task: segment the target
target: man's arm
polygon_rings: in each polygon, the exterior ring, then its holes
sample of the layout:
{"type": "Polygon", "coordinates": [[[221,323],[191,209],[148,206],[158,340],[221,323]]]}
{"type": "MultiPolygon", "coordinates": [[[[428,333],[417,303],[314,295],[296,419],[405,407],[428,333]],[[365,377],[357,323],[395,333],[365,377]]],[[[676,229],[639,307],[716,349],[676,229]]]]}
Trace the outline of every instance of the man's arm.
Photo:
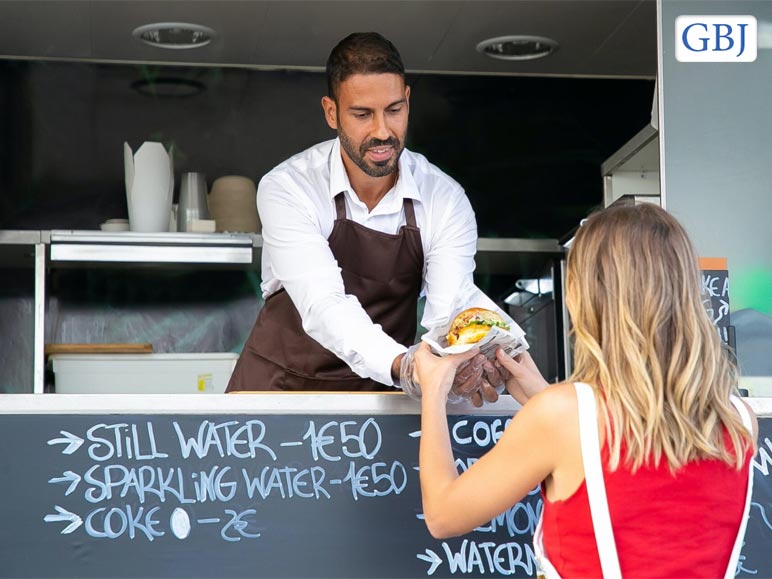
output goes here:
{"type": "MultiPolygon", "coordinates": [[[[477,246],[477,228],[474,212],[462,189],[458,186],[445,194],[454,201],[447,204],[439,218],[440,226],[434,227],[430,250],[427,255],[424,291],[427,297],[422,324],[426,329],[447,323],[452,314],[450,310],[458,289],[466,281],[473,284],[474,258],[477,246]]],[[[494,388],[503,384],[505,378],[493,364],[480,355],[460,367],[455,376],[453,387],[454,393],[471,399],[476,406],[481,406],[483,401],[494,402],[498,397],[494,388]]]]}
{"type": "Polygon", "coordinates": [[[301,316],[304,330],[313,338],[348,364],[357,375],[391,385],[394,360],[407,349],[385,333],[379,325],[374,324],[355,296],[346,294],[339,267],[321,230],[319,219],[310,203],[304,204],[301,195],[293,195],[290,190],[292,185],[267,176],[260,183],[258,190],[258,209],[263,227],[263,251],[268,253],[272,270],[287,292],[301,316]]]}
{"type": "Polygon", "coordinates": [[[456,190],[449,190],[448,195],[452,200],[439,211],[433,210],[435,214],[431,215],[433,233],[425,260],[424,292],[426,297],[426,303],[421,325],[428,329],[448,322],[452,313],[450,309],[459,287],[467,279],[471,284],[475,264],[474,260],[477,244],[477,229],[475,216],[470,203],[459,186],[456,190]]]}

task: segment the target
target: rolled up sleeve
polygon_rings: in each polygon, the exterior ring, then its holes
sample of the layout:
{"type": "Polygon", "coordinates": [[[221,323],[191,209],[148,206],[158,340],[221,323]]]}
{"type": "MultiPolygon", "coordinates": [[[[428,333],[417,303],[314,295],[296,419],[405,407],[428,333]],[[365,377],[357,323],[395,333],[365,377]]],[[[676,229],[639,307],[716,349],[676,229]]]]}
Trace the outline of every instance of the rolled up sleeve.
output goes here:
{"type": "Polygon", "coordinates": [[[475,264],[474,257],[476,252],[477,236],[477,228],[474,212],[468,199],[460,188],[448,193],[454,201],[446,204],[432,217],[433,233],[429,250],[426,256],[424,283],[423,291],[426,297],[426,303],[421,324],[428,330],[447,323],[456,292],[464,280],[472,281],[475,264]]]}

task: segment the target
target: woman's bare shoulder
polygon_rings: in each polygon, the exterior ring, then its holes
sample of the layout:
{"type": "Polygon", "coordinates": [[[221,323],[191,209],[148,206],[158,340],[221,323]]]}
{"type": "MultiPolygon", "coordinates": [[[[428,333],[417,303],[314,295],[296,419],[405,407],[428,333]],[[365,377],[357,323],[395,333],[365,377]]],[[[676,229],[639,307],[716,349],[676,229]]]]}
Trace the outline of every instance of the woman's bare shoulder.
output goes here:
{"type": "Polygon", "coordinates": [[[540,398],[542,404],[546,403],[561,407],[565,404],[576,409],[576,396],[574,384],[570,382],[555,383],[546,388],[531,400],[540,398]]]}
{"type": "Polygon", "coordinates": [[[523,409],[541,416],[546,420],[553,424],[560,424],[569,421],[575,420],[577,415],[577,402],[575,390],[573,383],[558,383],[548,387],[544,390],[530,399],[523,408],[523,409]]]}

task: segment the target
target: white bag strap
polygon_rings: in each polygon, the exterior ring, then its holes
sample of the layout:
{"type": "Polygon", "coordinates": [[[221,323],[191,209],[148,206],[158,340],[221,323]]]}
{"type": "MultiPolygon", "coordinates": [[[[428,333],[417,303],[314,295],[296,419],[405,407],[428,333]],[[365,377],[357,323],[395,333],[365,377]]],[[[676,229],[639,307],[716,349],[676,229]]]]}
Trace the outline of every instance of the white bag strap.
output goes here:
{"type": "MultiPolygon", "coordinates": [[[[750,464],[748,470],[748,478],[745,505],[740,525],[725,574],[725,579],[734,579],[737,565],[740,555],[748,521],[753,488],[753,465],[750,464]]],[[[733,395],[730,399],[740,415],[744,426],[752,433],[753,429],[751,417],[746,406],[738,397],[733,395]]]]}
{"type": "Polygon", "coordinates": [[[580,438],[584,471],[595,537],[604,579],[621,579],[621,571],[610,518],[602,467],[597,421],[597,410],[594,392],[588,384],[576,382],[575,386],[579,411],[580,438]]]}
{"type": "Polygon", "coordinates": [[[544,552],[543,543],[543,528],[544,508],[542,508],[534,533],[534,550],[536,565],[536,575],[538,579],[562,579],[560,575],[544,552]]]}

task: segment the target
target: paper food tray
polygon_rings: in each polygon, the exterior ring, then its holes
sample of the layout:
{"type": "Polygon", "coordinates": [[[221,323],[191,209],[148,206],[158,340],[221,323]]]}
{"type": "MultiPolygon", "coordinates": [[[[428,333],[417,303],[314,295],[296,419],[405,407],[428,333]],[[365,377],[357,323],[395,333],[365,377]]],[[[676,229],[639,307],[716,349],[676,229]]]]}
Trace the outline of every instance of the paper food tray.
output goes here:
{"type": "Polygon", "coordinates": [[[513,357],[529,348],[524,332],[520,326],[490,298],[470,282],[465,282],[453,302],[451,315],[446,323],[431,330],[422,337],[423,341],[429,344],[434,352],[442,356],[450,354],[462,353],[474,348],[479,347],[483,355],[490,359],[494,359],[497,347],[502,347],[506,354],[513,357]],[[479,307],[497,312],[509,325],[509,331],[494,325],[482,340],[474,344],[466,344],[447,346],[446,337],[453,319],[459,313],[470,307],[479,307]]]}

